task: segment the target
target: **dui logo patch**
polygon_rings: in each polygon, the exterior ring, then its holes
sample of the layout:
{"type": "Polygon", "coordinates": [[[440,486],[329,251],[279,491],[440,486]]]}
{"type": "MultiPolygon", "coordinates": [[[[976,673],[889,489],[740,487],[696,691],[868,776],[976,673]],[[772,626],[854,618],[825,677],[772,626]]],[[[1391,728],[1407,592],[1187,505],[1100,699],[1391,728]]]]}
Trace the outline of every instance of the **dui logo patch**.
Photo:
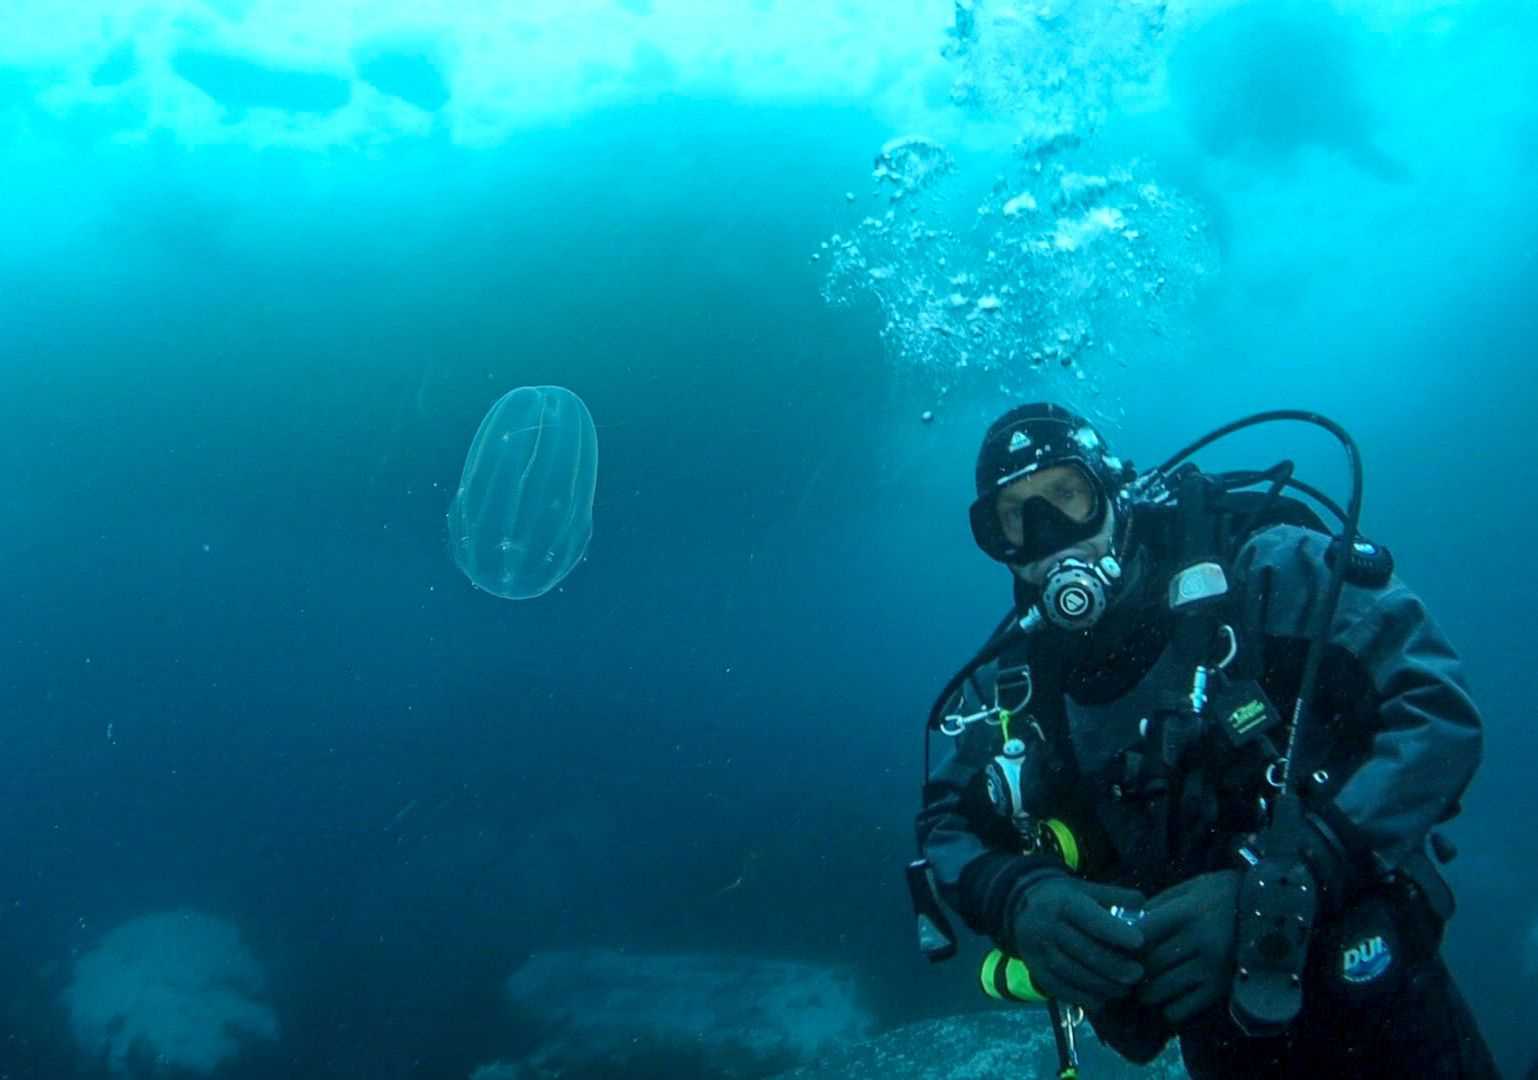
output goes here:
{"type": "Polygon", "coordinates": [[[1361,984],[1375,981],[1386,973],[1393,963],[1393,954],[1382,936],[1365,937],[1355,944],[1342,949],[1342,976],[1348,983],[1361,984]]]}

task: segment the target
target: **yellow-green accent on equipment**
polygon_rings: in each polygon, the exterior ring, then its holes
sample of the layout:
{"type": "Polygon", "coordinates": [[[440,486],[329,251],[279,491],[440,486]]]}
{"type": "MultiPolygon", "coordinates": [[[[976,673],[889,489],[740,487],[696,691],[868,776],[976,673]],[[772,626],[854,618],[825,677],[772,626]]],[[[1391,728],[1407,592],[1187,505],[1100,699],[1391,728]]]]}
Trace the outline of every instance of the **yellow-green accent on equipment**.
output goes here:
{"type": "Polygon", "coordinates": [[[1017,958],[1009,957],[1000,950],[992,949],[984,959],[980,973],[980,980],[983,991],[989,996],[997,1000],[1036,1004],[1043,1003],[1048,999],[1032,984],[1026,965],[1017,958]]]}
{"type": "Polygon", "coordinates": [[[1043,823],[1043,839],[1058,850],[1069,870],[1078,871],[1080,863],[1080,853],[1075,837],[1067,825],[1059,819],[1049,819],[1043,823]]]}

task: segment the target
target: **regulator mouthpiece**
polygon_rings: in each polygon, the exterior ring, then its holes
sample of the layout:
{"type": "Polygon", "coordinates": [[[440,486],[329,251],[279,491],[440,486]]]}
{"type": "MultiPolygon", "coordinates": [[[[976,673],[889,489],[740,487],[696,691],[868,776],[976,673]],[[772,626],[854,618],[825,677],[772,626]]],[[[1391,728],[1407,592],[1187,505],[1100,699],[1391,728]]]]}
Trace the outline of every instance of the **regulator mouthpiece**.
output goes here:
{"type": "Polygon", "coordinates": [[[1122,578],[1122,567],[1114,557],[1107,555],[1094,562],[1078,558],[1068,558],[1060,561],[1049,570],[1043,583],[1040,607],[1043,617],[1054,626],[1067,631],[1087,631],[1098,623],[1110,606],[1110,595],[1122,578]]]}

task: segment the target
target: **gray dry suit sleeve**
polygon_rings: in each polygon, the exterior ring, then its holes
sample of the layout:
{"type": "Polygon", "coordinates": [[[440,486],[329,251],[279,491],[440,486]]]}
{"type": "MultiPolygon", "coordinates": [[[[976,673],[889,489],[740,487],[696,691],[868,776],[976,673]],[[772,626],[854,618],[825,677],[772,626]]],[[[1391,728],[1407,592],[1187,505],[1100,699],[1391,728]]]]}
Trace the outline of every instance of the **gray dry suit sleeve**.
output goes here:
{"type": "MultiPolygon", "coordinates": [[[[1371,731],[1350,733],[1366,748],[1326,785],[1333,794],[1333,809],[1352,826],[1355,843],[1368,849],[1380,870],[1396,869],[1423,850],[1430,828],[1456,814],[1458,802],[1477,768],[1482,752],[1482,720],[1469,694],[1458,658],[1420,601],[1396,576],[1379,590],[1345,584],[1328,641],[1350,656],[1370,689],[1372,708],[1354,713],[1371,717],[1371,731]]],[[[1308,639],[1317,607],[1325,599],[1330,571],[1325,559],[1329,538],[1301,528],[1281,526],[1263,531],[1247,543],[1236,560],[1235,571],[1243,590],[1264,589],[1265,633],[1274,637],[1308,639]]],[[[1312,741],[1305,732],[1301,756],[1304,768],[1314,768],[1313,759],[1328,753],[1316,730],[1312,741]]],[[[1331,719],[1315,709],[1312,722],[1321,726],[1331,719]]],[[[1292,703],[1277,703],[1287,712],[1292,703]]]]}
{"type": "Polygon", "coordinates": [[[1010,897],[1028,879],[1065,871],[1062,860],[1046,854],[1026,856],[1013,847],[1013,830],[981,808],[981,772],[997,749],[998,730],[978,723],[959,736],[925,786],[923,806],[916,821],[919,846],[929,862],[942,897],[973,931],[1003,941],[1010,897]]]}

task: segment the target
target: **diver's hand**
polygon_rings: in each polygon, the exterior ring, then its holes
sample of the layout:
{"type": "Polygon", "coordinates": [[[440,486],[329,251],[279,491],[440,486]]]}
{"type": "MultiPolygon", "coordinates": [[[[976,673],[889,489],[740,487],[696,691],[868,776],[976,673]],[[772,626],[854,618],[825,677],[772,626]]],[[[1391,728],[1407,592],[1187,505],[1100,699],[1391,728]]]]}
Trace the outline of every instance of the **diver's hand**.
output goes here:
{"type": "Polygon", "coordinates": [[[1139,1003],[1158,1010],[1175,1029],[1228,998],[1235,966],[1237,899],[1242,875],[1234,869],[1198,875],[1152,898],[1140,926],[1147,943],[1142,955],[1148,977],[1138,989],[1139,1003]]]}
{"type": "Polygon", "coordinates": [[[1008,926],[1010,950],[1024,962],[1035,987],[1048,996],[1095,1011],[1107,1001],[1125,997],[1145,973],[1137,955],[1144,944],[1144,934],[1109,913],[1110,904],[1139,909],[1144,899],[1137,891],[1089,883],[1063,875],[1055,875],[1031,884],[1013,902],[1008,926]]]}

